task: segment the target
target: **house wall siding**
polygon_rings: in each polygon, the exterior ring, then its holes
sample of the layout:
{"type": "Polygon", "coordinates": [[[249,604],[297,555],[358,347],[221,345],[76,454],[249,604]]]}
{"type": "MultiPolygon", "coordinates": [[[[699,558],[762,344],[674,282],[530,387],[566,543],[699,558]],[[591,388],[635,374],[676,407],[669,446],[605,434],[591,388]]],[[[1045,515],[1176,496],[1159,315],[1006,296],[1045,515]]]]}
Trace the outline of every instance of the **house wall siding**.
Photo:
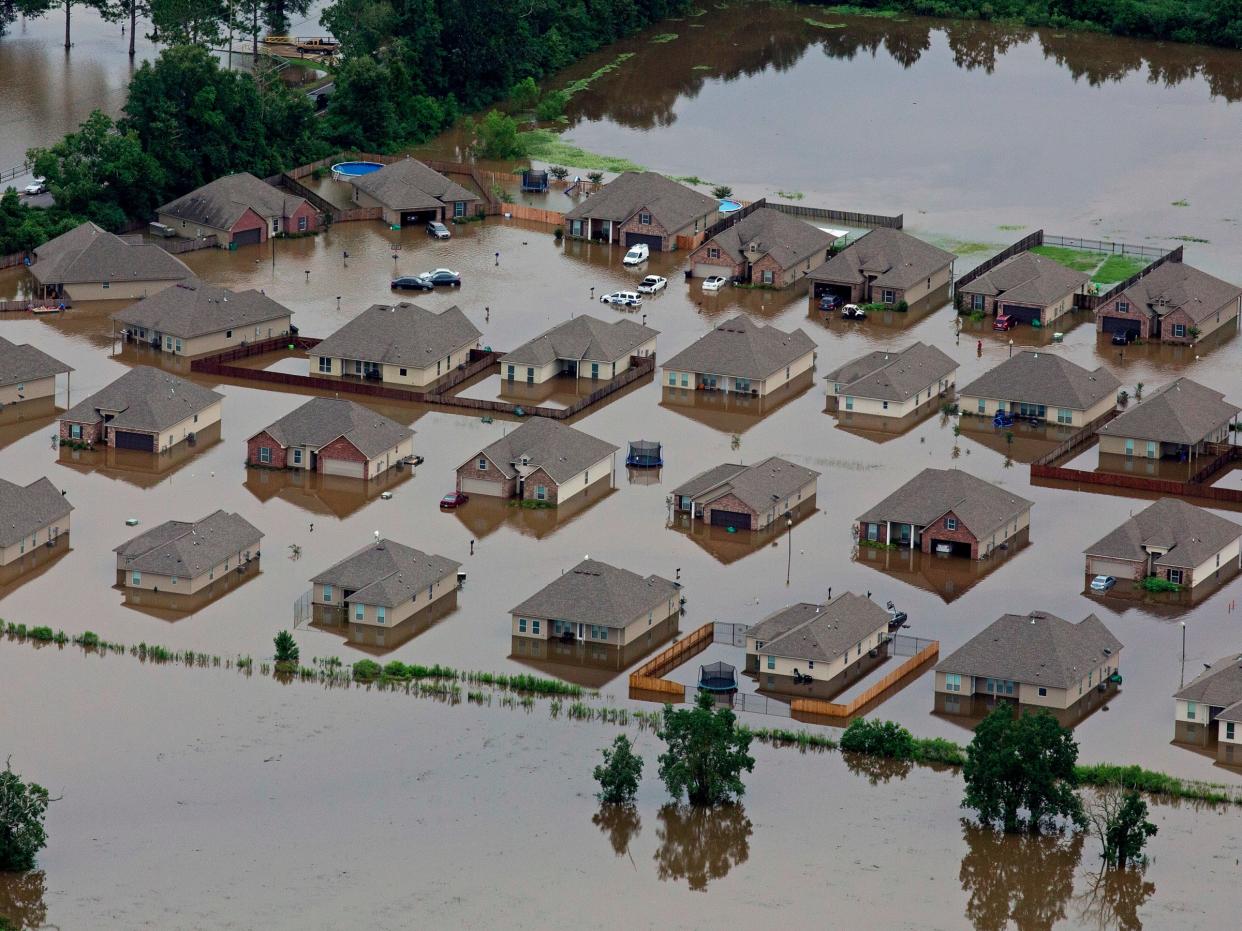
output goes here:
{"type": "Polygon", "coordinates": [[[759,647],[753,638],[747,638],[747,669],[763,675],[774,675],[792,678],[796,668],[800,674],[822,682],[832,681],[867,658],[870,650],[882,646],[888,634],[888,626],[886,621],[852,645],[839,656],[831,660],[816,659],[812,667],[807,657],[792,657],[769,654],[759,647]],[[768,656],[772,656],[772,667],[768,665],[768,656]]]}
{"type": "Polygon", "coordinates": [[[64,517],[44,524],[35,529],[21,540],[6,547],[0,548],[0,566],[5,566],[19,560],[30,553],[37,547],[56,539],[61,535],[69,533],[71,514],[66,514],[64,517]]]}
{"type": "Polygon", "coordinates": [[[176,283],[174,280],[143,280],[125,281],[111,280],[106,288],[103,282],[93,283],[77,283],[64,285],[64,291],[73,301],[80,302],[103,300],[124,300],[131,301],[156,294],[176,283]]]}
{"type": "Polygon", "coordinates": [[[18,383],[0,387],[0,404],[5,405],[26,401],[34,400],[55,395],[56,380],[54,375],[50,377],[31,380],[20,384],[20,391],[18,383]]]}

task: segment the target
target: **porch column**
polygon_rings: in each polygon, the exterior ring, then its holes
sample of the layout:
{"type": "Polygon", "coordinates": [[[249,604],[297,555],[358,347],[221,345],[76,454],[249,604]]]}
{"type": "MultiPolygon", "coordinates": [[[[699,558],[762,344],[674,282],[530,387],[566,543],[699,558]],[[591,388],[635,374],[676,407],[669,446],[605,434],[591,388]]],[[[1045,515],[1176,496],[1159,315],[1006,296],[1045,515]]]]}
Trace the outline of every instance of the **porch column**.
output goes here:
{"type": "Polygon", "coordinates": [[[884,542],[887,544],[891,544],[891,529],[892,525],[891,521],[886,521],[886,537],[884,542]]]}

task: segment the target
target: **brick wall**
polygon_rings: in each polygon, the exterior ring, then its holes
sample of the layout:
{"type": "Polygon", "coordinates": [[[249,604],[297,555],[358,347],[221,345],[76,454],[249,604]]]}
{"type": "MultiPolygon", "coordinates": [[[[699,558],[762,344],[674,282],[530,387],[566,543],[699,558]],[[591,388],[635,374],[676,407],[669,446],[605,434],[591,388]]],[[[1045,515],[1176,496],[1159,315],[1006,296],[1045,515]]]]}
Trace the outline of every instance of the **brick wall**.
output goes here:
{"type": "MultiPolygon", "coordinates": [[[[326,459],[344,460],[368,463],[367,457],[343,436],[320,448],[318,455],[317,470],[323,472],[326,459]]],[[[369,465],[364,466],[363,478],[369,478],[368,473],[369,465]]]]}
{"type": "Polygon", "coordinates": [[[730,494],[717,499],[704,508],[703,517],[706,523],[710,523],[712,512],[718,509],[722,511],[746,513],[751,514],[752,524],[752,529],[759,529],[760,515],[734,495],[730,494]]]}
{"type": "Polygon", "coordinates": [[[770,255],[765,255],[751,265],[751,283],[758,285],[764,283],[763,272],[767,271],[771,272],[773,277],[772,286],[780,288],[790,282],[785,269],[770,255]]]}
{"type": "Polygon", "coordinates": [[[744,272],[744,263],[732,263],[728,255],[724,250],[720,249],[719,256],[715,258],[710,257],[708,253],[709,248],[719,248],[713,240],[708,240],[692,252],[689,257],[690,267],[699,262],[732,269],[730,275],[739,276],[744,272]]]}
{"type": "Polygon", "coordinates": [[[247,464],[282,469],[286,467],[287,451],[265,431],[247,440],[247,464]],[[267,447],[271,452],[270,462],[261,462],[259,456],[259,447],[267,447]]]}
{"type": "Polygon", "coordinates": [[[969,543],[971,547],[971,559],[979,559],[979,542],[975,537],[956,516],[953,512],[949,512],[923,530],[921,538],[921,550],[925,553],[930,553],[932,549],[932,539],[962,543],[969,543]],[[957,526],[955,530],[948,530],[946,522],[951,518],[957,520],[957,526]]]}
{"type": "Polygon", "coordinates": [[[497,483],[499,494],[506,498],[511,497],[516,493],[516,479],[505,479],[499,470],[490,465],[488,469],[484,470],[477,469],[478,453],[467,463],[456,470],[456,489],[461,492],[463,480],[477,479],[497,483]]]}
{"type": "Polygon", "coordinates": [[[1190,332],[1191,328],[1197,324],[1185,310],[1179,308],[1167,314],[1161,322],[1160,337],[1161,342],[1180,344],[1190,344],[1194,339],[1190,332]],[[1178,323],[1184,327],[1184,336],[1174,336],[1174,327],[1178,323]]]}
{"type": "MultiPolygon", "coordinates": [[[[98,423],[91,424],[81,424],[82,430],[82,434],[81,441],[93,444],[100,442],[102,438],[102,424],[98,423]]],[[[60,421],[59,432],[61,439],[70,440],[70,427],[73,422],[63,420],[60,421]]]]}
{"type": "MultiPolygon", "coordinates": [[[[983,303],[982,312],[990,315],[995,314],[998,302],[996,297],[991,295],[982,295],[983,299],[983,303]]],[[[975,307],[972,301],[973,293],[967,290],[961,291],[962,303],[962,309],[968,312],[972,312],[979,308],[975,307]]]]}
{"type": "Polygon", "coordinates": [[[662,238],[662,243],[660,251],[672,251],[675,246],[675,242],[670,232],[657,222],[653,215],[651,224],[640,224],[639,219],[644,210],[641,210],[620,226],[620,242],[624,245],[626,233],[635,233],[658,236],[662,238]]]}
{"type": "Polygon", "coordinates": [[[1140,325],[1139,335],[1145,340],[1151,337],[1151,316],[1145,309],[1134,304],[1126,294],[1122,292],[1096,308],[1097,329],[1103,331],[1103,322],[1106,318],[1113,317],[1133,323],[1137,321],[1140,325]],[[1129,310],[1125,314],[1117,311],[1117,303],[1124,300],[1129,303],[1129,310]]]}
{"type": "Polygon", "coordinates": [[[299,231],[298,222],[301,217],[307,217],[307,231],[318,229],[318,211],[308,202],[304,202],[293,214],[282,221],[282,229],[291,233],[299,231]]]}
{"type": "Polygon", "coordinates": [[[271,228],[267,221],[252,210],[248,208],[234,225],[229,230],[230,237],[235,237],[241,232],[254,229],[262,230],[260,242],[266,241],[271,228]]]}
{"type": "Polygon", "coordinates": [[[543,469],[536,469],[526,477],[524,487],[524,500],[536,500],[535,490],[538,485],[546,485],[547,493],[546,501],[555,504],[559,501],[559,487],[543,469]]]}

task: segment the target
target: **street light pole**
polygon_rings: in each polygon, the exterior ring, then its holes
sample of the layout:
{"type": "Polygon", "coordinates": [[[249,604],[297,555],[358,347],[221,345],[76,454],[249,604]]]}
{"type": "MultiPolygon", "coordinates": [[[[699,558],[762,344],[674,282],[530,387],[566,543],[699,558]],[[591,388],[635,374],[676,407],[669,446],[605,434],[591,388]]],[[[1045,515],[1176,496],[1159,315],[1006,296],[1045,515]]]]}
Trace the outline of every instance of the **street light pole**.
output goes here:
{"type": "Polygon", "coordinates": [[[1181,648],[1181,671],[1179,688],[1184,687],[1185,650],[1186,634],[1186,622],[1180,621],[1182,645],[1181,648]]]}
{"type": "Polygon", "coordinates": [[[792,531],[793,521],[791,517],[786,514],[787,538],[787,569],[786,586],[790,584],[791,575],[792,553],[792,531]]]}

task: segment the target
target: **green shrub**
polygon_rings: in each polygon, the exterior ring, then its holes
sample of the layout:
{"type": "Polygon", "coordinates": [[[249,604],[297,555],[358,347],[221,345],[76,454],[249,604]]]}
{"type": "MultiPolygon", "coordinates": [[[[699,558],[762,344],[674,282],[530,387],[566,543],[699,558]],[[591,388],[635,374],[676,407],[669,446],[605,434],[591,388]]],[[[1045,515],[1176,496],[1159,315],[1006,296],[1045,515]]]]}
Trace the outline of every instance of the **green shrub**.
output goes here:
{"type": "Polygon", "coordinates": [[[1154,576],[1148,576],[1141,581],[1141,586],[1145,591],[1154,593],[1173,592],[1180,592],[1183,586],[1172,582],[1166,579],[1154,576]]]}
{"type": "Polygon", "coordinates": [[[49,642],[53,640],[55,635],[51,628],[47,626],[37,626],[30,629],[29,634],[30,638],[41,641],[49,642]]]}
{"type": "Polygon", "coordinates": [[[35,867],[37,854],[46,843],[46,834],[42,823],[50,800],[48,790],[33,782],[25,783],[7,761],[5,769],[0,772],[0,871],[26,871],[35,867]]]}
{"type": "Polygon", "coordinates": [[[601,787],[596,796],[604,803],[625,804],[632,802],[637,792],[643,768],[643,758],[633,752],[632,744],[627,736],[623,734],[616,737],[611,747],[602,749],[603,763],[594,768],[593,777],[601,787]]]}
{"type": "Polygon", "coordinates": [[[910,732],[895,722],[870,720],[856,717],[847,727],[840,740],[841,751],[861,753],[896,759],[912,759],[915,752],[915,741],[910,732]]]}
{"type": "Polygon", "coordinates": [[[364,680],[369,680],[377,678],[381,675],[382,669],[378,662],[368,659],[363,659],[354,663],[352,667],[353,675],[355,679],[364,680]]]}
{"type": "Polygon", "coordinates": [[[553,121],[564,115],[570,96],[565,90],[558,90],[548,94],[541,100],[536,108],[536,118],[541,121],[553,121]]]}

